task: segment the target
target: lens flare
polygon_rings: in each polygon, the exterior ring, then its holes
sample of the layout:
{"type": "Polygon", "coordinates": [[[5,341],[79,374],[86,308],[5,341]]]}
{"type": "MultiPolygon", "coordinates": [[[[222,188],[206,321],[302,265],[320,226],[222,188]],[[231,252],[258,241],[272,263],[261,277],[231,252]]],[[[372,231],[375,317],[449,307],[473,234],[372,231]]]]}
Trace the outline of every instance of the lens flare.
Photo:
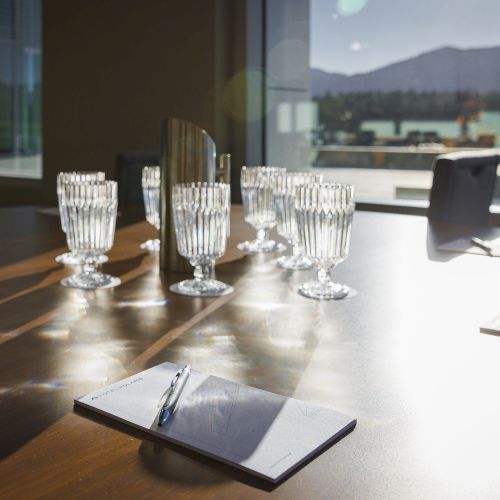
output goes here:
{"type": "Polygon", "coordinates": [[[358,13],[365,7],[369,0],[338,0],[337,5],[337,10],[340,15],[345,17],[353,15],[358,13]]]}

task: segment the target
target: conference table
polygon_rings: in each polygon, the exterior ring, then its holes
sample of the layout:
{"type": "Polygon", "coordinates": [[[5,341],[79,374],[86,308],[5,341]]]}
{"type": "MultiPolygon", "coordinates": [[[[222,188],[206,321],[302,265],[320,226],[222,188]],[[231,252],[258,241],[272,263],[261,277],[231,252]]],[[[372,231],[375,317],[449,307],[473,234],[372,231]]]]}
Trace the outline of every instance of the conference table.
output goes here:
{"type": "Polygon", "coordinates": [[[123,284],[115,289],[84,291],[62,287],[58,282],[75,270],[55,263],[53,258],[65,249],[58,218],[32,207],[0,209],[0,498],[320,498],[500,498],[500,337],[479,332],[481,324],[500,313],[500,258],[436,251],[436,245],[461,235],[491,235],[492,229],[429,225],[425,217],[355,211],[350,256],[332,272],[336,279],[352,287],[352,296],[340,301],[316,301],[300,296],[295,289],[313,271],[288,272],[275,266],[276,255],[243,255],[235,245],[255,233],[244,221],[241,206],[234,205],[227,253],[216,268],[218,278],[232,284],[236,293],[218,298],[192,298],[171,294],[168,287],[185,275],[159,272],[158,256],[139,249],[140,242],[155,236],[155,230],[145,222],[121,217],[105,271],[121,277],[123,284]],[[73,399],[164,361],[190,364],[195,370],[340,411],[357,419],[357,426],[277,485],[88,411],[74,408],[73,399]]]}

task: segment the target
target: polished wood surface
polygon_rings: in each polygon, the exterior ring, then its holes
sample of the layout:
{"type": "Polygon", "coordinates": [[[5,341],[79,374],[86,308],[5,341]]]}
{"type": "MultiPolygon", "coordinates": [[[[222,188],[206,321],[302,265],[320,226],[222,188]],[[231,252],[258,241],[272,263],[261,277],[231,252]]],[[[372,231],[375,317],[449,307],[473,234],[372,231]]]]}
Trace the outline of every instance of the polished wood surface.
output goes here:
{"type": "Polygon", "coordinates": [[[320,302],[297,296],[294,287],[312,274],[287,272],[274,267],[273,256],[242,256],[234,246],[254,233],[242,221],[241,207],[234,207],[229,253],[217,268],[218,277],[234,285],[235,294],[215,299],[196,299],[170,294],[168,285],[184,277],[180,274],[162,275],[158,270],[157,256],[144,253],[138,245],[155,234],[145,222],[119,228],[106,271],[120,276],[124,283],[116,289],[87,292],[66,289],[57,283],[72,270],[55,264],[53,258],[64,249],[57,219],[26,208],[15,224],[15,211],[0,213],[0,498],[261,498],[498,498],[500,494],[497,453],[500,442],[500,337],[479,333],[480,323],[500,312],[500,258],[435,252],[434,243],[468,233],[486,235],[476,228],[430,228],[423,217],[356,212],[350,256],[333,274],[358,292],[351,298],[337,302],[320,302]],[[73,398],[163,361],[190,363],[196,369],[287,396],[293,396],[347,413],[359,419],[355,429],[276,487],[224,465],[84,411],[73,411],[73,398]]]}

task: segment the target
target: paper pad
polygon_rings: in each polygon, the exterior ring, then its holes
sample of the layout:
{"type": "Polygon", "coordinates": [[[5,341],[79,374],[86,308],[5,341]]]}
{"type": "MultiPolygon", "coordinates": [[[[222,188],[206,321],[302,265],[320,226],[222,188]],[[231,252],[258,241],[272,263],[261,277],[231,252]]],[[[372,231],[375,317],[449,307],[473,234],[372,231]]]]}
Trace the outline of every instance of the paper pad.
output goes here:
{"type": "Polygon", "coordinates": [[[336,411],[239,384],[192,370],[173,417],[162,427],[156,426],[160,400],[171,380],[180,366],[166,362],[76,400],[75,404],[92,410],[159,437],[239,468],[271,481],[277,482],[322,448],[354,427],[357,420],[336,411]]]}

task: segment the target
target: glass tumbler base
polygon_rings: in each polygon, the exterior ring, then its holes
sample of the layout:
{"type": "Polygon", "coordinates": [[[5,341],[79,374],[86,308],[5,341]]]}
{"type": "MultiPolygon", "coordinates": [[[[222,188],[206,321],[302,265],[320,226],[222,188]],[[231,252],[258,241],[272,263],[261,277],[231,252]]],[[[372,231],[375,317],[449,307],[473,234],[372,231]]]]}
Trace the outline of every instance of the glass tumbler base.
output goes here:
{"type": "Polygon", "coordinates": [[[190,279],[171,285],[170,290],[177,294],[196,297],[213,297],[226,295],[231,293],[234,291],[233,287],[214,279],[190,279]]]}
{"type": "Polygon", "coordinates": [[[241,251],[249,253],[260,253],[281,252],[286,250],[286,246],[281,243],[277,242],[273,240],[264,240],[254,239],[256,240],[242,242],[237,245],[237,248],[241,251]]]}
{"type": "Polygon", "coordinates": [[[277,259],[277,264],[282,268],[290,270],[307,270],[313,268],[313,262],[308,258],[302,255],[288,255],[286,256],[282,256],[277,259]]]}
{"type": "MultiPolygon", "coordinates": [[[[68,265],[83,265],[86,259],[84,255],[81,255],[76,252],[66,252],[56,257],[55,260],[58,263],[68,265]]],[[[96,258],[96,264],[101,264],[106,262],[110,259],[106,255],[102,254],[96,258]]]]}
{"type": "Polygon", "coordinates": [[[146,250],[150,252],[159,252],[160,250],[160,240],[158,239],[152,239],[145,242],[140,245],[140,248],[146,250]]]}
{"type": "Polygon", "coordinates": [[[112,288],[121,284],[121,280],[118,278],[104,273],[96,272],[84,272],[62,279],[61,284],[66,287],[91,290],[90,289],[112,288]]]}
{"type": "Polygon", "coordinates": [[[348,296],[350,291],[349,287],[331,281],[325,282],[315,281],[304,282],[298,289],[300,294],[306,297],[322,300],[328,300],[332,299],[337,300],[342,299],[348,296]]]}

